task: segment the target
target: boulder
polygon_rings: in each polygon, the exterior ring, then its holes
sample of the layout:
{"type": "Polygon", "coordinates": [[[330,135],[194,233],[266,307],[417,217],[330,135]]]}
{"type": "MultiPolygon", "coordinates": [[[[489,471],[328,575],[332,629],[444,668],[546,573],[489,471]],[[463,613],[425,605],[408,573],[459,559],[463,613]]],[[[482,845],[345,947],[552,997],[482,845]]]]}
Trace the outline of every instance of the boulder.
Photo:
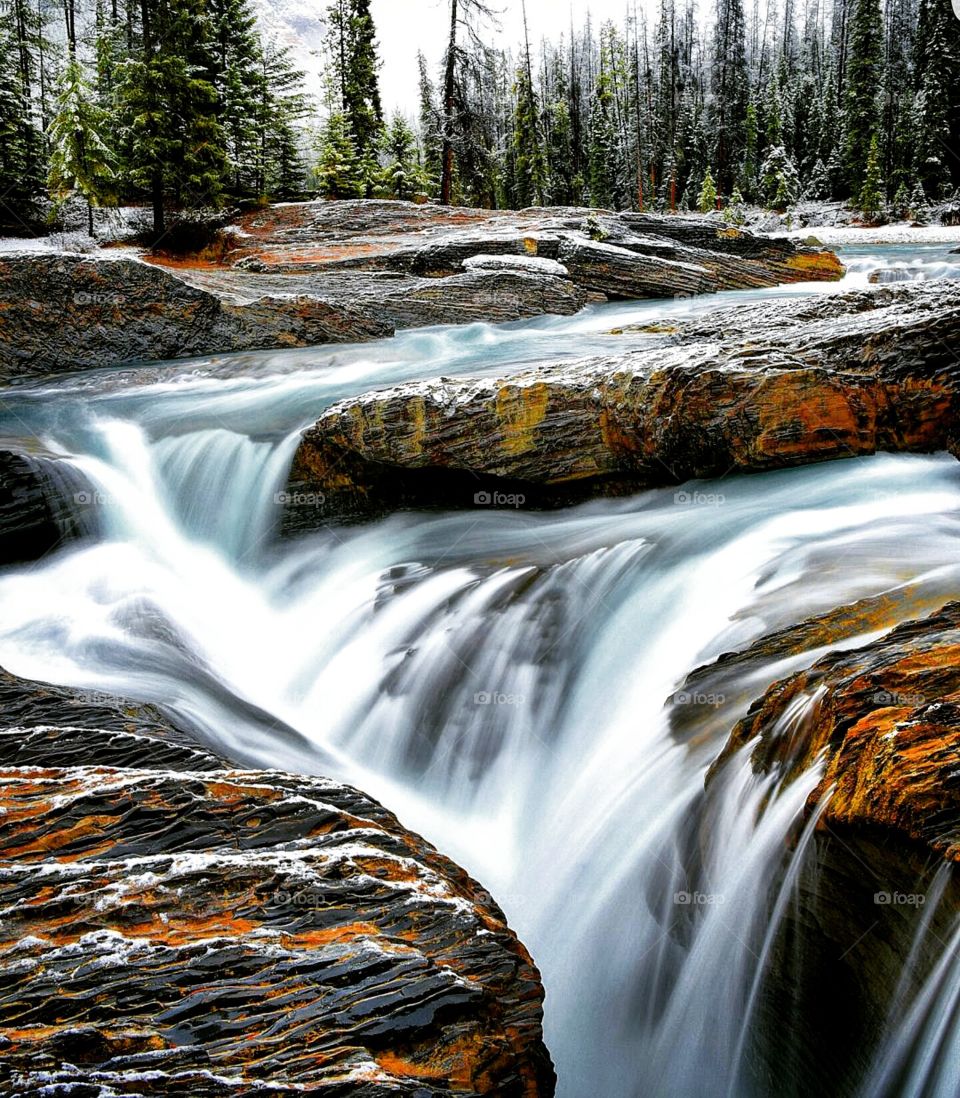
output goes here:
{"type": "Polygon", "coordinates": [[[67,701],[65,692],[5,677],[0,682],[0,911],[0,1091],[12,1094],[223,1096],[252,1093],[375,1096],[552,1095],[556,1081],[541,1031],[543,991],[536,968],[487,892],[381,806],[358,791],[325,779],[272,771],[242,771],[168,727],[161,714],[101,699],[67,701]]]}
{"type": "Polygon", "coordinates": [[[559,258],[574,280],[586,289],[604,293],[611,298],[632,299],[669,296],[692,296],[717,290],[720,282],[706,267],[647,255],[611,244],[577,240],[564,242],[560,247],[559,258]]]}
{"type": "MultiPolygon", "coordinates": [[[[771,939],[751,1040],[760,1076],[783,1079],[782,1091],[792,1098],[811,1093],[864,1094],[869,1070],[889,1044],[888,1019],[902,1020],[952,946],[960,905],[960,782],[956,766],[960,705],[960,603],[947,602],[929,611],[934,592],[913,585],[780,629],[692,674],[682,688],[684,695],[728,689],[726,716],[742,707],[737,692],[753,692],[754,699],[706,776],[707,798],[745,758],[769,788],[770,800],[802,775],[816,778],[803,812],[816,826],[794,872],[793,892],[771,939]],[[887,628],[881,637],[850,647],[851,640],[887,628]],[[913,609],[927,616],[889,626],[913,609]],[[783,1037],[782,1018],[794,1018],[789,1039],[783,1037]],[[842,639],[848,647],[823,653],[842,639]]],[[[691,729],[673,702],[670,722],[689,744],[691,729]]]]}
{"type": "Polygon", "coordinates": [[[759,471],[878,451],[933,452],[954,444],[959,395],[955,347],[960,334],[960,288],[948,281],[905,288],[785,301],[717,311],[680,328],[651,335],[651,350],[534,369],[495,379],[443,379],[377,391],[334,405],[304,434],[290,473],[290,495],[307,492],[324,502],[308,516],[314,522],[405,507],[471,507],[478,493],[519,496],[527,506],[545,507],[733,472],[759,471]]]}
{"type": "Polygon", "coordinates": [[[802,776],[812,789],[783,842],[784,861],[767,893],[772,921],[746,1054],[756,1079],[776,1081],[778,1092],[796,1098],[809,1094],[851,1095],[880,1092],[868,1083],[870,1071],[890,1045],[889,1021],[898,1027],[953,943],[960,906],[960,880],[955,869],[960,843],[960,788],[956,774],[958,688],[960,684],[960,604],[954,603],[951,577],[931,575],[798,622],[783,621],[745,647],[692,672],[667,704],[671,731],[685,749],[716,757],[707,774],[703,799],[691,829],[696,837],[689,857],[694,868],[732,781],[740,789],[745,765],[752,767],[766,794],[760,812],[781,808],[783,791],[802,776]],[[774,900],[789,868],[790,891],[774,900]],[[806,845],[799,847],[800,832],[813,823],[806,845]]]}
{"type": "Polygon", "coordinates": [[[488,255],[482,254],[465,258],[462,263],[464,270],[500,270],[542,273],[562,278],[569,278],[569,271],[561,262],[538,255],[488,255]]]}
{"type": "Polygon", "coordinates": [[[809,801],[811,807],[833,788],[822,819],[825,825],[872,833],[889,832],[952,862],[960,861],[960,778],[955,763],[960,742],[960,603],[952,602],[925,618],[904,623],[870,644],[842,652],[830,653],[806,669],[773,684],[733,731],[726,755],[756,740],[750,756],[756,770],[777,772],[785,782],[823,762],[822,776],[809,801]],[[804,707],[803,721],[786,723],[782,718],[790,707],[804,707]]]}
{"type": "Polygon", "coordinates": [[[36,561],[66,543],[94,533],[98,527],[96,491],[71,465],[35,447],[30,452],[19,443],[8,442],[5,449],[0,449],[0,566],[36,561]]]}

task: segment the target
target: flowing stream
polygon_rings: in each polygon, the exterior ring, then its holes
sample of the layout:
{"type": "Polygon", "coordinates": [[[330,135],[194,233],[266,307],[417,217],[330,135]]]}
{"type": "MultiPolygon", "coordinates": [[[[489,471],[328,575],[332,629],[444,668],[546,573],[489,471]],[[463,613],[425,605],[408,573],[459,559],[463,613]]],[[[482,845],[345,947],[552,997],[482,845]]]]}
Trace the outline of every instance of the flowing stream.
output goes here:
{"type": "MultiPolygon", "coordinates": [[[[157,369],[106,371],[15,391],[0,406],[0,435],[39,439],[83,471],[97,491],[75,501],[100,515],[100,537],[61,550],[34,566],[0,571],[0,665],[20,675],[162,703],[239,761],[328,774],[376,796],[489,887],[541,968],[547,993],[546,1034],[565,1097],[776,1095],[785,1088],[756,1069],[752,1033],[763,1009],[763,977],[813,835],[802,813],[816,773],[783,788],[736,755],[704,793],[704,775],[744,708],[741,699],[690,699],[704,711],[703,734],[688,740],[671,729],[664,705],[692,669],[771,630],[832,607],[911,584],[932,597],[960,596],[960,468],[951,457],[879,456],[662,491],[545,514],[478,506],[459,513],[402,514],[363,526],[327,528],[294,542],[277,541],[278,501],[300,430],[334,400],[403,379],[498,372],[520,363],[616,351],[643,341],[613,327],[716,307],[714,298],[599,306],[572,318],[406,333],[382,344],[215,358],[157,369]]],[[[907,1006],[897,1002],[862,1085],[862,1094],[956,1095],[960,971],[952,947],[907,1006]]],[[[960,276],[945,246],[847,251],[849,289],[878,267],[918,277],[960,276]]],[[[810,285],[719,296],[727,302],[838,290],[810,285]]],[[[752,694],[793,669],[788,660],[756,671],[752,694]]]]}

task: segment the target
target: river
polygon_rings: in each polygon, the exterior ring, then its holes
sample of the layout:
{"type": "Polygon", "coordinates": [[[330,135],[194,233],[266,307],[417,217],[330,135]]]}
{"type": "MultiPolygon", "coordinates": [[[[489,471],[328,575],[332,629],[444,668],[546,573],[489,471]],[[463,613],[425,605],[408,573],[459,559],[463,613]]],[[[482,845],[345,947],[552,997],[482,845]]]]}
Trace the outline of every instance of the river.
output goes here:
{"type": "MultiPolygon", "coordinates": [[[[496,373],[518,364],[614,352],[644,339],[610,330],[738,302],[855,288],[878,266],[934,276],[960,275],[945,246],[848,250],[844,283],[597,307],[571,318],[410,332],[379,344],[223,357],[85,375],[10,391],[0,406],[0,436],[40,439],[84,472],[97,490],[74,501],[98,516],[99,537],[63,549],[34,566],[0,571],[0,664],[18,675],[163,703],[239,762],[327,774],[376,796],[489,887],[540,967],[547,991],[545,1031],[565,1098],[772,1095],[785,1091],[751,1069],[750,1039],[769,950],[810,837],[800,818],[816,773],[783,789],[736,756],[705,796],[703,778],[743,705],[734,699],[710,698],[704,734],[691,743],[671,730],[664,705],[692,669],[771,630],[832,607],[913,584],[936,595],[960,595],[960,472],[953,458],[883,455],[660,491],[548,513],[480,506],[458,513],[399,514],[364,526],[330,527],[294,542],[277,540],[278,504],[299,431],[335,400],[404,379],[496,373]]],[[[960,971],[948,955],[912,1011],[891,1010],[887,1038],[875,1054],[862,1094],[954,1095],[960,971]]],[[[758,672],[758,689],[791,669],[781,664],[758,672]]]]}

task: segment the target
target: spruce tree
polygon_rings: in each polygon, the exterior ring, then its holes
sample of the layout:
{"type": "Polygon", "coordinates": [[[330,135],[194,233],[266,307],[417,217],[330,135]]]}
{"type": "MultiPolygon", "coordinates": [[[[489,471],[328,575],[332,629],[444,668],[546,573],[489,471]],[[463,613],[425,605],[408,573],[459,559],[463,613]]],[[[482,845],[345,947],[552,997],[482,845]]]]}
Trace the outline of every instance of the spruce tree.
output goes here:
{"type": "Polygon", "coordinates": [[[917,91],[912,117],[913,170],[928,195],[942,199],[960,179],[960,168],[957,163],[960,144],[960,22],[953,13],[949,0],[920,0],[915,57],[917,91]]]}
{"type": "Polygon", "coordinates": [[[793,161],[783,146],[779,145],[769,150],[764,160],[761,170],[761,189],[763,198],[769,208],[782,212],[798,199],[800,187],[799,175],[793,161]]]}
{"type": "Polygon", "coordinates": [[[699,194],[697,203],[698,209],[701,213],[706,213],[715,209],[717,204],[717,190],[709,165],[706,170],[699,194]]]}
{"type": "Polygon", "coordinates": [[[264,175],[261,163],[262,143],[258,125],[262,104],[262,70],[260,41],[256,29],[256,19],[248,0],[207,0],[211,26],[211,50],[214,61],[210,76],[216,92],[216,108],[217,118],[226,140],[226,151],[230,170],[232,191],[237,195],[262,193],[264,175]]]}
{"type": "Polygon", "coordinates": [[[922,224],[926,223],[929,219],[929,204],[923,188],[922,182],[918,180],[915,184],[911,192],[908,210],[908,215],[912,220],[922,224]]]}
{"type": "Polygon", "coordinates": [[[864,179],[858,198],[858,206],[865,216],[870,219],[876,219],[882,211],[884,203],[883,186],[878,138],[874,134],[869,148],[864,179]]]}
{"type": "Polygon", "coordinates": [[[383,144],[388,160],[380,175],[380,189],[387,196],[403,200],[408,200],[429,190],[429,182],[418,160],[415,136],[404,117],[398,113],[393,118],[385,134],[383,144]]]}
{"type": "Polygon", "coordinates": [[[613,98],[608,74],[602,71],[597,80],[589,122],[588,147],[588,178],[591,204],[599,207],[613,208],[615,184],[613,170],[616,158],[615,145],[615,135],[612,117],[612,106],[613,98]]]}
{"type": "Polygon", "coordinates": [[[370,10],[370,0],[336,0],[327,11],[334,42],[333,56],[340,96],[340,106],[349,126],[360,158],[371,170],[383,129],[383,113],[379,88],[379,60],[375,26],[370,10]]]}
{"type": "Polygon", "coordinates": [[[818,158],[811,171],[804,192],[804,197],[810,201],[821,201],[830,197],[831,187],[829,172],[822,159],[818,158]]]}
{"type": "Polygon", "coordinates": [[[742,0],[717,0],[717,17],[714,31],[713,58],[711,73],[712,106],[709,117],[714,140],[714,161],[718,186],[723,193],[729,193],[737,178],[747,141],[746,121],[749,93],[749,80],[747,70],[745,24],[742,0]]]}
{"type": "Polygon", "coordinates": [[[317,176],[320,191],[327,198],[337,199],[360,198],[365,192],[365,180],[363,167],[349,121],[343,112],[334,112],[327,121],[322,137],[317,176]]]}
{"type": "Polygon", "coordinates": [[[419,76],[419,135],[422,167],[428,177],[439,179],[441,172],[442,143],[440,113],[437,106],[435,89],[429,75],[426,59],[419,51],[417,57],[419,76]]]}
{"type": "Polygon", "coordinates": [[[204,0],[140,0],[142,39],[141,50],[126,64],[120,89],[121,107],[130,136],[129,177],[148,192],[152,204],[154,236],[158,238],[166,231],[165,204],[170,203],[181,209],[219,206],[226,168],[224,134],[217,117],[217,95],[212,78],[215,66],[211,43],[211,25],[204,0]]]}
{"type": "Polygon", "coordinates": [[[736,226],[740,226],[744,224],[746,220],[745,206],[744,199],[739,187],[735,186],[730,197],[730,202],[723,212],[723,217],[725,221],[736,226]]]}
{"type": "Polygon", "coordinates": [[[489,173],[481,163],[486,159],[482,144],[476,141],[476,113],[469,109],[465,73],[469,71],[470,56],[460,43],[460,31],[464,25],[475,35],[475,24],[478,19],[492,20],[495,12],[484,0],[449,0],[449,33],[444,63],[442,115],[441,180],[440,202],[444,205],[452,204],[458,143],[462,154],[473,160],[475,167],[469,173],[476,181],[489,173]]]}
{"type": "Polygon", "coordinates": [[[744,135],[744,154],[739,176],[739,188],[747,199],[753,199],[756,193],[758,169],[759,165],[758,156],[758,140],[759,136],[757,110],[755,103],[751,101],[746,108],[744,135]]]}
{"type": "Polygon", "coordinates": [[[864,177],[872,140],[878,134],[880,126],[879,91],[882,85],[883,65],[883,25],[879,0],[854,0],[850,36],[850,44],[844,112],[846,181],[850,192],[855,194],[864,177]]]}
{"type": "Polygon", "coordinates": [[[73,194],[81,196],[87,203],[89,235],[94,235],[93,207],[115,202],[115,155],[108,143],[107,114],[98,104],[83,67],[75,52],[70,51],[56,101],[55,114],[48,133],[51,149],[49,165],[48,184],[53,200],[59,205],[73,194]]]}
{"type": "Polygon", "coordinates": [[[524,59],[518,70],[515,88],[515,121],[513,138],[516,204],[523,207],[534,205],[541,206],[545,204],[547,172],[536,91],[533,85],[533,76],[525,0],[522,0],[524,35],[524,59]]]}
{"type": "Polygon", "coordinates": [[[539,121],[539,115],[535,94],[524,66],[518,71],[515,89],[516,102],[513,137],[516,205],[521,207],[545,205],[547,170],[539,121]]]}

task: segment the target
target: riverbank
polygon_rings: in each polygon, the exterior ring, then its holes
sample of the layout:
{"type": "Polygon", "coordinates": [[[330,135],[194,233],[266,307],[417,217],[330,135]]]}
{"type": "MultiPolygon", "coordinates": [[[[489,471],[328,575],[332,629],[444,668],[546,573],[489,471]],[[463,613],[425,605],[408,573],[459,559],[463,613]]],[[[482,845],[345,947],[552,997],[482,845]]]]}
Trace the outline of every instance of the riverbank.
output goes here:
{"type": "Polygon", "coordinates": [[[246,216],[223,230],[215,246],[189,256],[123,249],[90,255],[3,252],[0,259],[0,379],[10,380],[102,366],[241,351],[369,341],[409,328],[481,321],[498,323],[549,315],[573,315],[589,303],[650,298],[681,298],[727,290],[841,278],[843,267],[830,251],[761,237],[703,218],[673,218],[578,209],[501,212],[449,209],[393,201],[289,203],[246,216]]]}

